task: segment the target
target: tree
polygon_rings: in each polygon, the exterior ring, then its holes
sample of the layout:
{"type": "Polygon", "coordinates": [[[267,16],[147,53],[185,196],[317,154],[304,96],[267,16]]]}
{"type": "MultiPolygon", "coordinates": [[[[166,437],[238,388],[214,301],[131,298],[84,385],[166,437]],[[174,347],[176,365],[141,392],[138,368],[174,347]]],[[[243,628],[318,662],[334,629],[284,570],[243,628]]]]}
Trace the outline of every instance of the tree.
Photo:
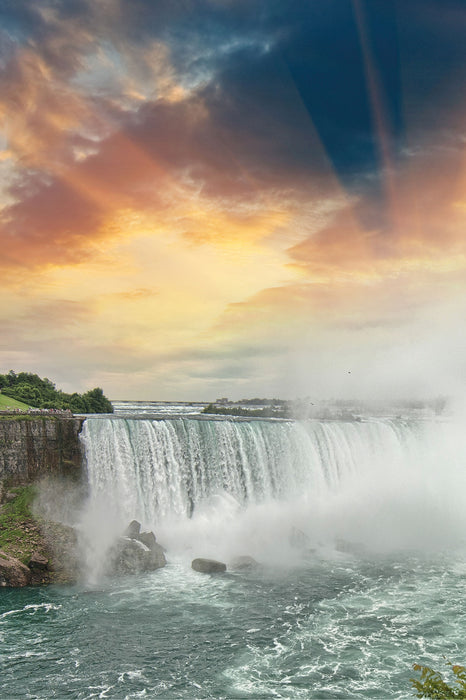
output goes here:
{"type": "Polygon", "coordinates": [[[454,676],[454,680],[455,686],[448,685],[443,679],[440,673],[427,666],[416,664],[413,665],[414,670],[421,673],[420,680],[410,679],[411,684],[416,692],[416,697],[421,698],[427,698],[434,700],[466,699],[466,667],[459,665],[454,665],[450,662],[446,661],[447,666],[449,666],[454,676]]]}
{"type": "Polygon", "coordinates": [[[0,375],[0,388],[3,394],[38,408],[55,409],[69,409],[76,413],[113,413],[111,402],[104,395],[102,389],[98,388],[92,389],[82,396],[76,393],[68,394],[56,388],[54,383],[47,378],[43,379],[36,374],[25,372],[16,373],[12,370],[6,375],[0,375]]]}
{"type": "Polygon", "coordinates": [[[89,412],[96,413],[109,413],[113,412],[113,408],[109,400],[105,397],[101,388],[95,388],[83,394],[83,398],[86,402],[89,408],[89,412]]]}

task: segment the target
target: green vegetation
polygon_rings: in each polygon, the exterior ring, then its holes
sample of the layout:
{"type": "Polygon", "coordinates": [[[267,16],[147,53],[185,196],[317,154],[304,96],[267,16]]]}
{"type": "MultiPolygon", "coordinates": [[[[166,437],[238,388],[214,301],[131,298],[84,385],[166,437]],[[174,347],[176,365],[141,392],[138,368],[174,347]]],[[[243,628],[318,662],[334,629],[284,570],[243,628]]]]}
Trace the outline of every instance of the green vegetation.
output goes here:
{"type": "Polygon", "coordinates": [[[202,413],[207,414],[213,414],[246,417],[277,418],[290,418],[290,412],[284,408],[277,408],[270,406],[258,409],[254,409],[238,407],[220,407],[214,404],[210,404],[203,409],[202,413]]]}
{"type": "Polygon", "coordinates": [[[65,410],[70,410],[74,413],[113,413],[112,403],[105,397],[101,388],[95,388],[83,394],[74,393],[69,394],[57,389],[53,383],[47,378],[43,379],[35,374],[24,372],[16,373],[12,369],[8,374],[0,375],[0,397],[5,401],[13,399],[28,405],[37,408],[65,410]]]}
{"type": "Polygon", "coordinates": [[[0,549],[8,555],[18,559],[28,567],[33,553],[42,557],[49,562],[46,570],[32,568],[32,585],[41,585],[49,583],[68,583],[77,579],[79,566],[77,555],[77,534],[73,528],[61,523],[38,517],[32,507],[40,488],[33,484],[14,487],[3,493],[3,502],[0,508],[0,549]]]}
{"type": "Polygon", "coordinates": [[[433,700],[462,699],[466,699],[466,667],[459,665],[454,665],[448,661],[446,663],[450,668],[453,675],[453,681],[455,685],[448,685],[439,672],[427,666],[416,664],[413,667],[415,671],[420,672],[420,680],[414,679],[410,679],[414,689],[418,698],[428,698],[433,700]]]}
{"type": "Polygon", "coordinates": [[[19,409],[25,411],[27,411],[29,407],[28,405],[15,399],[2,394],[0,394],[0,410],[15,409],[19,409]]]}
{"type": "Polygon", "coordinates": [[[41,539],[31,511],[31,506],[36,494],[36,489],[34,485],[12,488],[9,493],[12,499],[2,505],[0,512],[0,549],[26,563],[34,550],[38,548],[41,539]]]}

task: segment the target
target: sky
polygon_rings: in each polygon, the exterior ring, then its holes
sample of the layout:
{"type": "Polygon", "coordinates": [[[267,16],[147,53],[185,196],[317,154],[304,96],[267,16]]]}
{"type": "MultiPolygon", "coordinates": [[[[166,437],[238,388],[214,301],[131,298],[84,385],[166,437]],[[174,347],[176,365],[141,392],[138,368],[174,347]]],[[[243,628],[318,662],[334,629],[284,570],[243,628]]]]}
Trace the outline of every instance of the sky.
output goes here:
{"type": "Polygon", "coordinates": [[[466,372],[466,8],[464,0],[36,0],[0,0],[0,373],[26,370],[49,378],[65,391],[83,391],[99,385],[110,399],[211,401],[218,397],[423,398],[464,393],[466,372]]]}

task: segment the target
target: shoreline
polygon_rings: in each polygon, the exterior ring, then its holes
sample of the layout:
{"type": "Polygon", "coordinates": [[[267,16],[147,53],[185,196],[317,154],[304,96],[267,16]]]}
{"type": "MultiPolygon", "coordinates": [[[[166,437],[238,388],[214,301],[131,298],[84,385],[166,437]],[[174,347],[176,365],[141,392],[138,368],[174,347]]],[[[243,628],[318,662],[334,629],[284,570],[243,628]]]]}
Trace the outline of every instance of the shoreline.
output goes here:
{"type": "Polygon", "coordinates": [[[35,514],[33,505],[38,496],[38,484],[28,484],[21,486],[15,486],[8,490],[2,489],[0,510],[0,586],[15,588],[30,586],[34,587],[55,584],[74,583],[77,579],[78,568],[77,547],[77,535],[74,529],[61,523],[43,518],[35,514]]]}

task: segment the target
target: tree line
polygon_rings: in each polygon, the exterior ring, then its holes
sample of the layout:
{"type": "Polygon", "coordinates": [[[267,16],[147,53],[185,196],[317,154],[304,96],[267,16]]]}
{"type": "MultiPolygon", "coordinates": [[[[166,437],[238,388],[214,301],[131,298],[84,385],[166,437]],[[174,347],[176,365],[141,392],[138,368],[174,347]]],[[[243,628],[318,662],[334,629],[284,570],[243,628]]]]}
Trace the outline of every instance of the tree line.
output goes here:
{"type": "Polygon", "coordinates": [[[70,410],[74,413],[113,413],[113,407],[110,401],[105,397],[101,388],[97,387],[82,394],[76,393],[69,394],[57,389],[54,383],[48,378],[41,379],[37,374],[26,372],[16,373],[11,369],[7,374],[0,374],[0,389],[1,393],[35,408],[70,410]]]}

